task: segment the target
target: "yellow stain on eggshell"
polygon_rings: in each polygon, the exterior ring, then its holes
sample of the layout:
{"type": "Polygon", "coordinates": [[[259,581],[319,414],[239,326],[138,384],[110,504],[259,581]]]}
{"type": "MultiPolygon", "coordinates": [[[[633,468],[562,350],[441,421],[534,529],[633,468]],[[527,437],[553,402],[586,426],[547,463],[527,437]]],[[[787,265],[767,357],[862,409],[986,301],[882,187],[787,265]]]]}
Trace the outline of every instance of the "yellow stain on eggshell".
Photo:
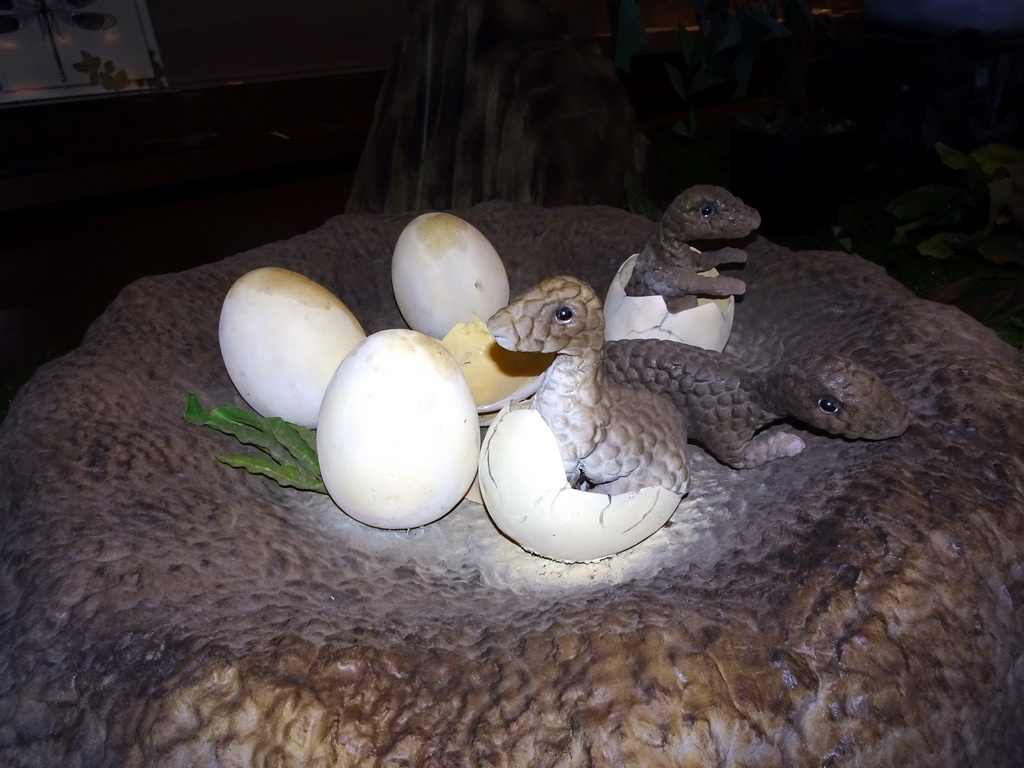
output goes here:
{"type": "Polygon", "coordinates": [[[458,217],[448,213],[435,213],[424,217],[420,222],[416,231],[416,236],[430,255],[436,258],[442,258],[448,251],[455,250],[465,251],[469,246],[466,234],[467,223],[458,217]]]}

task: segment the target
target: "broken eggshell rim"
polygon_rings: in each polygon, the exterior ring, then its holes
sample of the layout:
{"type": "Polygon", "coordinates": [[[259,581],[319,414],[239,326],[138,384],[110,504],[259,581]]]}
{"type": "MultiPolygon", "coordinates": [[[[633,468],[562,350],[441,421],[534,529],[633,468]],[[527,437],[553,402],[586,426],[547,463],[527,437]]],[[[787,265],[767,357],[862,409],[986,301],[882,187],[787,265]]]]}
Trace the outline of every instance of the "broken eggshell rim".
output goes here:
{"type": "Polygon", "coordinates": [[[478,480],[485,507],[496,527],[525,550],[545,558],[568,563],[583,563],[605,559],[636,546],[660,530],[673,515],[683,497],[661,486],[649,486],[637,491],[611,495],[603,493],[573,489],[566,479],[555,436],[539,413],[522,402],[503,407],[488,429],[481,448],[478,480]]]}
{"type": "MultiPolygon", "coordinates": [[[[503,374],[499,366],[492,361],[486,363],[488,346],[505,356],[521,356],[525,359],[538,357],[538,353],[519,353],[501,348],[482,320],[475,316],[469,321],[456,324],[441,341],[460,365],[473,393],[481,426],[488,426],[504,406],[512,402],[527,400],[533,396],[539,387],[546,367],[532,376],[503,374]],[[480,402],[479,375],[488,376],[487,387],[496,393],[480,402]]],[[[554,355],[544,355],[553,361],[554,355]]]]}
{"type": "MultiPolygon", "coordinates": [[[[675,313],[669,312],[664,298],[660,295],[644,296],[628,296],[625,291],[639,254],[634,254],[623,262],[609,286],[604,303],[606,327],[606,340],[645,338],[661,338],[717,351],[723,350],[731,333],[735,307],[734,297],[715,299],[699,297],[698,306],[675,313]]],[[[710,276],[719,275],[713,268],[699,274],[710,276]]]]}

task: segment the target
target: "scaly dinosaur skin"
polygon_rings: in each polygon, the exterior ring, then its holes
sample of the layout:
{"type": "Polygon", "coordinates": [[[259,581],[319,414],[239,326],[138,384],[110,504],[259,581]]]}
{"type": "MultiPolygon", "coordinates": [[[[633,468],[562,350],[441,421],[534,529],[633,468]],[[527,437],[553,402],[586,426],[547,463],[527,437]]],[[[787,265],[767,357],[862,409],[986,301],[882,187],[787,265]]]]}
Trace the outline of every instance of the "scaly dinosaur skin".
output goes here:
{"type": "Polygon", "coordinates": [[[636,490],[658,484],[682,496],[688,491],[689,477],[685,427],[682,416],[667,399],[643,390],[634,391],[607,378],[603,364],[604,318],[601,303],[590,286],[572,277],[559,276],[543,281],[494,314],[486,324],[501,346],[511,350],[558,353],[534,397],[534,405],[556,436],[567,477],[572,485],[612,494],[636,490]]]}
{"type": "Polygon", "coordinates": [[[625,290],[630,296],[663,295],[670,312],[676,312],[696,306],[698,295],[721,297],[744,294],[746,284],[736,278],[698,274],[721,264],[746,262],[746,251],[732,247],[702,252],[690,246],[689,241],[736,239],[745,237],[760,226],[761,220],[757,210],[747,205],[724,188],[712,185],[695,185],[686,190],[676,198],[664,213],[658,229],[641,250],[625,290]]]}
{"type": "Polygon", "coordinates": [[[788,416],[830,433],[846,437],[878,440],[899,436],[909,427],[910,417],[905,407],[873,372],[847,358],[834,355],[795,358],[766,368],[751,365],[732,355],[665,340],[641,339],[607,342],[605,349],[605,369],[611,380],[668,397],[684,415],[689,436],[725,464],[735,468],[750,468],[782,456],[794,456],[804,449],[804,441],[797,435],[783,431],[759,432],[763,426],[788,416]]]}

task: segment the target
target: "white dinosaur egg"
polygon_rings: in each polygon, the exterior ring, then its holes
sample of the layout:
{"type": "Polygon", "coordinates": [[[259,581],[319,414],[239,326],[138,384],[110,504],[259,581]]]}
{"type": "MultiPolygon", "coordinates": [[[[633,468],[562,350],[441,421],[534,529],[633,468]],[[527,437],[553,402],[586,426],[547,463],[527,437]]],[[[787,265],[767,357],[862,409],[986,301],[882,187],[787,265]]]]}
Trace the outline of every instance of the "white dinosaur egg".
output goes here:
{"type": "Polygon", "coordinates": [[[539,387],[542,375],[554,359],[555,354],[510,351],[500,346],[480,318],[474,317],[469,323],[457,323],[442,340],[442,344],[449,350],[459,365],[470,386],[482,424],[488,423],[505,404],[531,397],[539,387]]]}
{"type": "Polygon", "coordinates": [[[679,495],[660,486],[652,486],[635,492],[611,495],[572,489],[566,479],[555,436],[539,412],[515,403],[502,409],[488,428],[480,454],[479,483],[485,506],[495,525],[507,536],[532,553],[563,562],[585,562],[605,558],[635,546],[655,533],[670,519],[681,499],[679,495]]]}
{"type": "Polygon", "coordinates": [[[499,256],[485,236],[466,221],[449,213],[433,212],[418,216],[407,225],[397,240],[392,256],[392,284],[398,307],[410,328],[439,339],[444,337],[458,322],[470,322],[473,317],[487,318],[509,302],[509,287],[507,274],[499,256]]]}
{"type": "Polygon", "coordinates": [[[476,473],[481,437],[474,399],[457,363],[439,341],[412,330],[390,329],[373,334],[357,345],[338,367],[323,398],[317,432],[317,448],[324,484],[335,503],[348,515],[368,525],[390,529],[414,528],[437,520],[458,504],[470,487],[476,473]]]}
{"type": "MultiPolygon", "coordinates": [[[[657,295],[637,297],[627,295],[625,291],[638,255],[634,254],[621,265],[607,292],[604,304],[607,340],[638,338],[656,338],[673,340],[716,351],[723,351],[731,332],[735,305],[733,297],[718,299],[699,298],[697,307],[670,314],[663,297],[657,295]]],[[[717,270],[711,269],[702,274],[717,275],[717,270]]]]}
{"type": "Polygon", "coordinates": [[[219,340],[224,364],[233,383],[247,403],[263,417],[276,416],[309,428],[315,428],[321,400],[335,370],[346,355],[366,334],[353,314],[333,293],[309,278],[287,269],[267,267],[248,272],[234,283],[224,298],[219,323],[219,340]]]}

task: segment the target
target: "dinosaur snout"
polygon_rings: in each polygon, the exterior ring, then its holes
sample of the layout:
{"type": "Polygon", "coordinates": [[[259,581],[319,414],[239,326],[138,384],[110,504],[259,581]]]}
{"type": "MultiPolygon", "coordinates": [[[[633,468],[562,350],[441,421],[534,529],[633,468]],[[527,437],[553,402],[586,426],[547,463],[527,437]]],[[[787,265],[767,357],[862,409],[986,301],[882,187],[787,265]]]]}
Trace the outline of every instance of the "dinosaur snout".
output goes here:
{"type": "Polygon", "coordinates": [[[887,408],[878,413],[876,419],[866,422],[864,426],[864,434],[860,435],[863,439],[876,440],[884,440],[902,435],[908,428],[911,422],[911,414],[902,403],[893,399],[887,408]]]}
{"type": "Polygon", "coordinates": [[[517,348],[518,335],[516,332],[512,319],[506,309],[502,309],[495,313],[486,323],[488,330],[494,337],[498,344],[505,349],[514,350],[517,348]]]}

